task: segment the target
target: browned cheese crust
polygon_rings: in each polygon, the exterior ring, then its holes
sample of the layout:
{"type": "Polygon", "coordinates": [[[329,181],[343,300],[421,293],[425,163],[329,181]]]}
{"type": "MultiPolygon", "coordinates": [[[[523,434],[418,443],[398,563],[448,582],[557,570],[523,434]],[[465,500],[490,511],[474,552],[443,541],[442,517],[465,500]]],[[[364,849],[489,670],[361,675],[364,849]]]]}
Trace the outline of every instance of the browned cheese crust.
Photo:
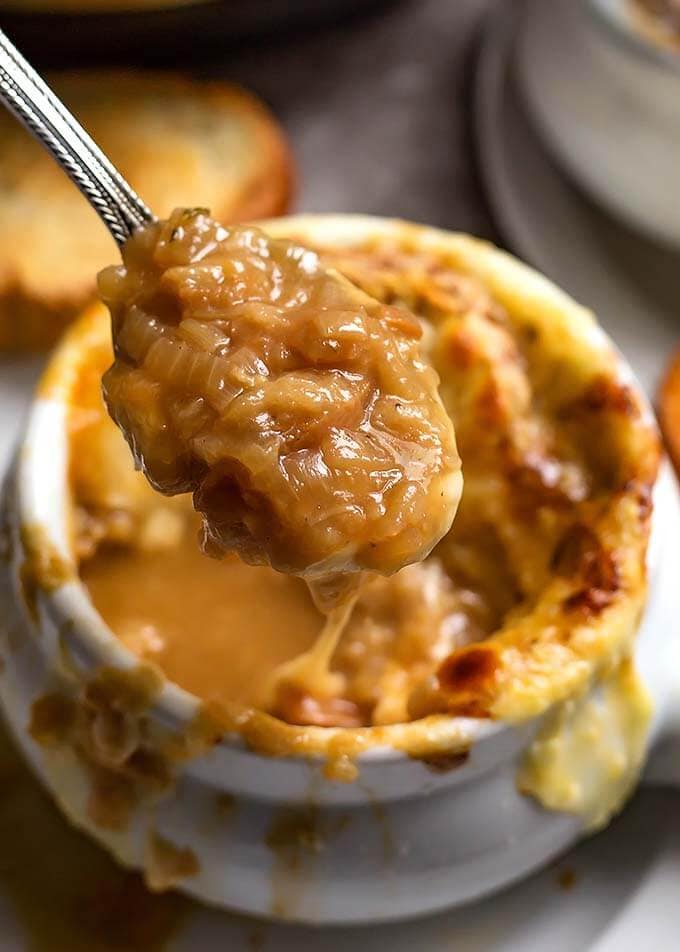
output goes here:
{"type": "MultiPolygon", "coordinates": [[[[453,575],[475,589],[482,587],[502,615],[496,630],[482,642],[459,647],[441,664],[435,676],[411,696],[410,713],[413,718],[437,712],[515,720],[532,716],[581,689],[629,651],[646,595],[646,553],[650,527],[651,492],[658,468],[659,447],[652,419],[613,349],[588,313],[542,277],[491,246],[469,238],[392,221],[371,238],[368,220],[354,221],[354,239],[347,238],[351,227],[338,220],[309,220],[300,222],[295,237],[327,246],[327,259],[350,279],[378,299],[408,307],[432,324],[431,357],[441,379],[440,393],[454,423],[465,476],[463,496],[455,524],[436,552],[453,575]]],[[[292,226],[270,225],[275,234],[292,226]]]]}

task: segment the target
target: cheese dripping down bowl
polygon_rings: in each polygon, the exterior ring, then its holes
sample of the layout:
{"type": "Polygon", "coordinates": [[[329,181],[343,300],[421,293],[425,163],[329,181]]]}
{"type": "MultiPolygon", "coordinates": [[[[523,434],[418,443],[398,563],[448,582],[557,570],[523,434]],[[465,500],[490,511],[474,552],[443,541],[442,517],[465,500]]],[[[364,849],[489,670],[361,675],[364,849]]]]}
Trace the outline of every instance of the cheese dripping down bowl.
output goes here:
{"type": "MultiPolygon", "coordinates": [[[[316,923],[376,922],[419,915],[479,898],[544,864],[586,832],[601,827],[623,805],[640,775],[651,738],[656,742],[671,721],[672,585],[663,551],[679,537],[680,516],[674,479],[661,467],[654,421],[628,367],[588,313],[537,273],[483,242],[403,222],[356,216],[297,216],[263,224],[269,233],[299,240],[376,298],[404,304],[423,319],[426,350],[441,379],[440,392],[455,425],[466,482],[455,526],[434,554],[454,589],[464,584],[486,605],[486,623],[451,646],[419,680],[393,657],[379,671],[381,691],[394,693],[398,722],[376,703],[361,726],[297,726],[257,710],[213,702],[190,691],[111,628],[96,609],[81,576],[83,551],[109,536],[120,546],[140,513],[124,510],[142,478],[106,456],[108,441],[76,441],[72,414],[110,355],[108,316],[96,305],[68,332],[46,369],[3,493],[0,576],[6,614],[1,643],[0,701],[19,747],[68,819],[104,846],[121,864],[143,870],[150,889],[178,888],[204,901],[248,913],[316,923]],[[111,494],[87,510],[82,473],[107,472],[111,494]]],[[[146,537],[157,532],[160,516],[153,506],[143,517],[146,537]]],[[[188,641],[199,647],[202,618],[198,615],[188,641]]]]}

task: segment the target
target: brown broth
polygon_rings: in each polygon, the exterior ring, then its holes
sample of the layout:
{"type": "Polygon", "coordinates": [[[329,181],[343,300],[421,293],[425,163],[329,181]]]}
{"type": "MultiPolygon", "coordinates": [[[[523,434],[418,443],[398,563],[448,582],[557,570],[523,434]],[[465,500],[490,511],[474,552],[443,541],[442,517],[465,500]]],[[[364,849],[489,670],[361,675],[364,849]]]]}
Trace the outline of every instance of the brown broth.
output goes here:
{"type": "Polygon", "coordinates": [[[201,554],[193,533],[189,531],[178,546],[153,552],[124,548],[105,548],[81,567],[82,575],[97,609],[120,639],[137,654],[159,664],[167,676],[182,687],[203,698],[257,704],[276,668],[311,647],[323,621],[302,581],[264,567],[248,567],[235,555],[218,562],[201,554]]]}

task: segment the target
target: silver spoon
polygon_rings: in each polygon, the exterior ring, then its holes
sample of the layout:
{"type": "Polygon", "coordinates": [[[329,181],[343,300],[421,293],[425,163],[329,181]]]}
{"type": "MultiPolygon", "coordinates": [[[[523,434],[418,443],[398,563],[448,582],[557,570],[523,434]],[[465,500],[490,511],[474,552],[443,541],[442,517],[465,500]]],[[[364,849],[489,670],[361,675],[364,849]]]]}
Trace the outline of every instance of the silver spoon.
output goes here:
{"type": "Polygon", "coordinates": [[[0,29],[0,100],[47,150],[85,196],[107,227],[120,247],[136,229],[154,220],[152,213],[106,156],[55,94],[19,52],[0,29]]]}

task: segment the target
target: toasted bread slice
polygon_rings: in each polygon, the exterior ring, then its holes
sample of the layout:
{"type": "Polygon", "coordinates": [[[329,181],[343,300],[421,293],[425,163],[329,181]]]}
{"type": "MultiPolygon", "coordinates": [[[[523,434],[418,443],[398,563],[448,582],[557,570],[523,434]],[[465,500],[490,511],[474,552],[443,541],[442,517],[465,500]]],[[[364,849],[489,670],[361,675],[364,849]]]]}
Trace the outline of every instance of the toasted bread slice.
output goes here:
{"type": "MultiPolygon", "coordinates": [[[[166,217],[176,206],[206,206],[219,219],[226,222],[280,214],[288,207],[293,179],[291,156],[283,133],[264,105],[255,96],[228,84],[190,80],[173,74],[112,71],[61,74],[52,78],[53,87],[156,214],[166,217]]],[[[95,294],[95,276],[102,267],[117,260],[117,249],[106,229],[73,184],[42,149],[8,114],[0,117],[0,350],[37,350],[51,345],[63,328],[95,294]]]]}

